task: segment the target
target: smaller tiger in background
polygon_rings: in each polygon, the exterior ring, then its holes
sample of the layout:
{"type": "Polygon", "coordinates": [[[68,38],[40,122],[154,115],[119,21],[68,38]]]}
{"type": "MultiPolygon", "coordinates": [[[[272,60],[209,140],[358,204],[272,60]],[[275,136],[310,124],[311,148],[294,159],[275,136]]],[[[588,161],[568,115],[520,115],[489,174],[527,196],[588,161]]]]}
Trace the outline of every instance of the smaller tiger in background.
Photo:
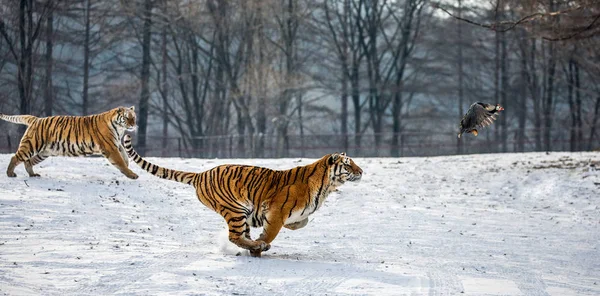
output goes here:
{"type": "Polygon", "coordinates": [[[7,171],[8,177],[16,177],[14,170],[22,161],[30,177],[39,177],[39,174],[34,173],[33,167],[43,161],[50,156],[79,156],[95,154],[101,154],[105,157],[125,175],[134,180],[139,176],[128,168],[128,157],[121,143],[125,130],[136,130],[136,114],[133,106],[131,107],[120,107],[98,114],[86,116],[53,116],[41,118],[29,115],[5,115],[0,113],[0,119],[13,123],[27,125],[28,127],[21,140],[16,153],[11,159],[7,171]]]}

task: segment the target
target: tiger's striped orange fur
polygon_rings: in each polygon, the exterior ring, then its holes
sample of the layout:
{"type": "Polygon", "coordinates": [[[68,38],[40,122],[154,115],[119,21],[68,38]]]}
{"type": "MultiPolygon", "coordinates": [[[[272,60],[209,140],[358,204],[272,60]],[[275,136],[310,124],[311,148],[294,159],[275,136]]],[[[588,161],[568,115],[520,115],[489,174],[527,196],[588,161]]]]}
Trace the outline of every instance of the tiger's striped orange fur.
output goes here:
{"type": "Polygon", "coordinates": [[[149,163],[136,153],[131,144],[130,135],[124,135],[124,146],[130,157],[143,169],[158,177],[194,186],[197,196],[201,203],[223,216],[229,228],[229,240],[241,248],[248,249],[253,257],[260,257],[262,252],[267,250],[283,226],[294,231],[307,225],[309,216],[321,207],[328,194],[347,181],[359,181],[362,176],[362,169],[343,153],[330,154],[311,164],[286,170],[274,170],[267,168],[243,165],[221,165],[201,173],[185,172],[165,168],[149,163]],[[257,240],[251,240],[250,227],[263,227],[263,231],[257,240]]]}
{"type": "Polygon", "coordinates": [[[128,168],[128,158],[121,144],[121,139],[125,130],[136,129],[136,117],[133,105],[131,108],[119,107],[99,114],[87,116],[53,116],[41,118],[29,115],[8,115],[0,114],[0,119],[14,123],[28,126],[21,140],[17,151],[11,160],[6,173],[10,177],[16,177],[14,170],[16,166],[23,162],[26,170],[31,177],[36,177],[40,175],[33,172],[33,167],[50,156],[78,156],[94,154],[102,154],[127,177],[134,179],[138,177],[135,173],[128,168]]]}

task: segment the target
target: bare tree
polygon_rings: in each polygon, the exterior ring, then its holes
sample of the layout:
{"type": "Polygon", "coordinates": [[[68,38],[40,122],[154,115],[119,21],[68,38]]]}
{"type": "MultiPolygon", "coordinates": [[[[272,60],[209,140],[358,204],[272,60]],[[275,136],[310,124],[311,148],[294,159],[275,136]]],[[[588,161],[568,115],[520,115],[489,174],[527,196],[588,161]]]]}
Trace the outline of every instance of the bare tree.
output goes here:
{"type": "Polygon", "coordinates": [[[20,0],[17,13],[18,19],[16,27],[16,36],[12,37],[5,23],[4,18],[0,18],[0,33],[4,39],[17,65],[17,84],[20,100],[19,108],[21,114],[31,114],[31,109],[32,93],[34,85],[34,51],[37,46],[42,26],[49,12],[52,8],[52,1],[48,1],[41,3],[31,0],[20,0]]]}
{"type": "MultiPolygon", "coordinates": [[[[341,69],[341,92],[340,96],[341,104],[341,112],[340,116],[342,140],[344,150],[348,150],[349,144],[348,136],[349,132],[348,126],[349,108],[348,99],[350,96],[353,109],[354,129],[354,145],[357,149],[361,146],[362,120],[361,116],[363,105],[361,101],[361,95],[360,82],[361,76],[360,69],[365,53],[360,41],[363,38],[359,30],[358,15],[360,6],[353,5],[353,2],[349,0],[340,1],[325,1],[323,6],[326,24],[328,32],[331,36],[331,42],[339,61],[339,66],[341,69]]],[[[321,18],[317,18],[317,24],[321,18]]]]}
{"type": "Polygon", "coordinates": [[[393,10],[391,13],[393,18],[398,22],[402,24],[399,31],[400,37],[394,59],[394,76],[392,110],[393,133],[391,143],[392,148],[391,153],[392,156],[400,156],[399,147],[399,139],[402,128],[402,119],[401,115],[404,104],[403,98],[405,74],[409,59],[415,47],[416,40],[419,35],[422,16],[421,12],[424,6],[425,0],[407,0],[403,8],[401,19],[393,10]]]}
{"type": "Polygon", "coordinates": [[[528,86],[531,80],[528,65],[528,51],[527,53],[528,43],[525,39],[525,35],[524,30],[520,29],[519,32],[519,38],[523,41],[519,43],[520,55],[519,89],[518,92],[518,125],[516,134],[517,146],[516,151],[523,152],[525,148],[526,135],[525,131],[527,120],[527,102],[528,86]]]}
{"type": "Polygon", "coordinates": [[[152,17],[152,13],[153,5],[152,0],[144,0],[143,11],[142,48],[141,82],[141,97],[139,103],[139,109],[137,112],[139,130],[138,133],[137,150],[143,155],[145,154],[146,146],[146,135],[148,123],[148,116],[150,92],[149,86],[150,74],[150,61],[152,17]]]}
{"type": "MultiPolygon", "coordinates": [[[[168,62],[169,56],[168,47],[168,20],[165,17],[163,27],[161,33],[161,70],[157,73],[159,73],[159,91],[162,98],[162,133],[161,154],[163,157],[167,155],[168,135],[169,115],[168,111],[169,103],[168,105],[169,97],[169,84],[167,74],[168,76],[168,62]]],[[[163,11],[166,15],[167,11],[166,6],[166,1],[164,1],[163,6],[163,11]]]]}
{"type": "Polygon", "coordinates": [[[45,59],[46,67],[44,83],[44,114],[47,116],[51,116],[53,112],[53,104],[54,93],[52,81],[54,59],[53,58],[54,26],[54,9],[49,9],[46,24],[46,30],[45,34],[46,42],[46,46],[45,59]]]}
{"type": "MultiPolygon", "coordinates": [[[[461,120],[464,113],[464,72],[463,41],[462,22],[457,22],[457,39],[458,44],[457,55],[458,55],[457,60],[458,91],[458,120],[461,120]]],[[[463,154],[463,143],[461,138],[457,138],[457,154],[463,154]]],[[[462,4],[462,0],[458,0],[457,9],[457,14],[460,19],[462,16],[462,12],[463,8],[462,4]]]]}
{"type": "Polygon", "coordinates": [[[91,6],[91,0],[85,0],[83,9],[84,15],[84,36],[83,49],[84,53],[83,70],[83,75],[82,98],[82,114],[87,116],[89,107],[88,99],[89,93],[89,83],[90,61],[90,28],[91,24],[90,20],[91,6]]]}

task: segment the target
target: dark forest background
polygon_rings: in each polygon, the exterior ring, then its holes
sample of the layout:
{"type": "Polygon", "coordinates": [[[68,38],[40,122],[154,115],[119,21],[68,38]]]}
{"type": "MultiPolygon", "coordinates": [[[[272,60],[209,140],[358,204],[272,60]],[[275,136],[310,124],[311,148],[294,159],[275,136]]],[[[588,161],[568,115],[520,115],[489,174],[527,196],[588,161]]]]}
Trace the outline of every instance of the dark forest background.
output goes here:
{"type": "MultiPolygon", "coordinates": [[[[408,156],[498,152],[549,151],[588,151],[600,148],[600,0],[492,0],[488,1],[368,0],[249,0],[229,1],[207,0],[190,1],[142,0],[0,0],[0,112],[8,114],[59,115],[84,115],[102,112],[119,105],[136,106],[139,128],[135,136],[137,149],[146,155],[197,157],[315,157],[335,151],[346,151],[352,156],[408,156]],[[474,137],[469,135],[457,140],[458,123],[471,102],[499,103],[506,108],[494,125],[474,137]]],[[[0,152],[13,153],[23,131],[13,124],[1,122],[0,152]]]]}

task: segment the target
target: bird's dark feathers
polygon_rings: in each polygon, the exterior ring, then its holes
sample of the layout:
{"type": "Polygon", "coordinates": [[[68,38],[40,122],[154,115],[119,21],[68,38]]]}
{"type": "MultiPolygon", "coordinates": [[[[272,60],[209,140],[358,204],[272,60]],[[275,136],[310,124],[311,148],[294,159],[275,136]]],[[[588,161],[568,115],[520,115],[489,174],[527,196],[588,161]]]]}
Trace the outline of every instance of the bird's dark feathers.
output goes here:
{"type": "Polygon", "coordinates": [[[460,138],[462,133],[470,133],[484,127],[491,125],[496,118],[500,111],[504,109],[499,105],[493,105],[479,102],[475,102],[477,103],[472,104],[462,119],[459,126],[460,130],[458,136],[460,138]]]}

